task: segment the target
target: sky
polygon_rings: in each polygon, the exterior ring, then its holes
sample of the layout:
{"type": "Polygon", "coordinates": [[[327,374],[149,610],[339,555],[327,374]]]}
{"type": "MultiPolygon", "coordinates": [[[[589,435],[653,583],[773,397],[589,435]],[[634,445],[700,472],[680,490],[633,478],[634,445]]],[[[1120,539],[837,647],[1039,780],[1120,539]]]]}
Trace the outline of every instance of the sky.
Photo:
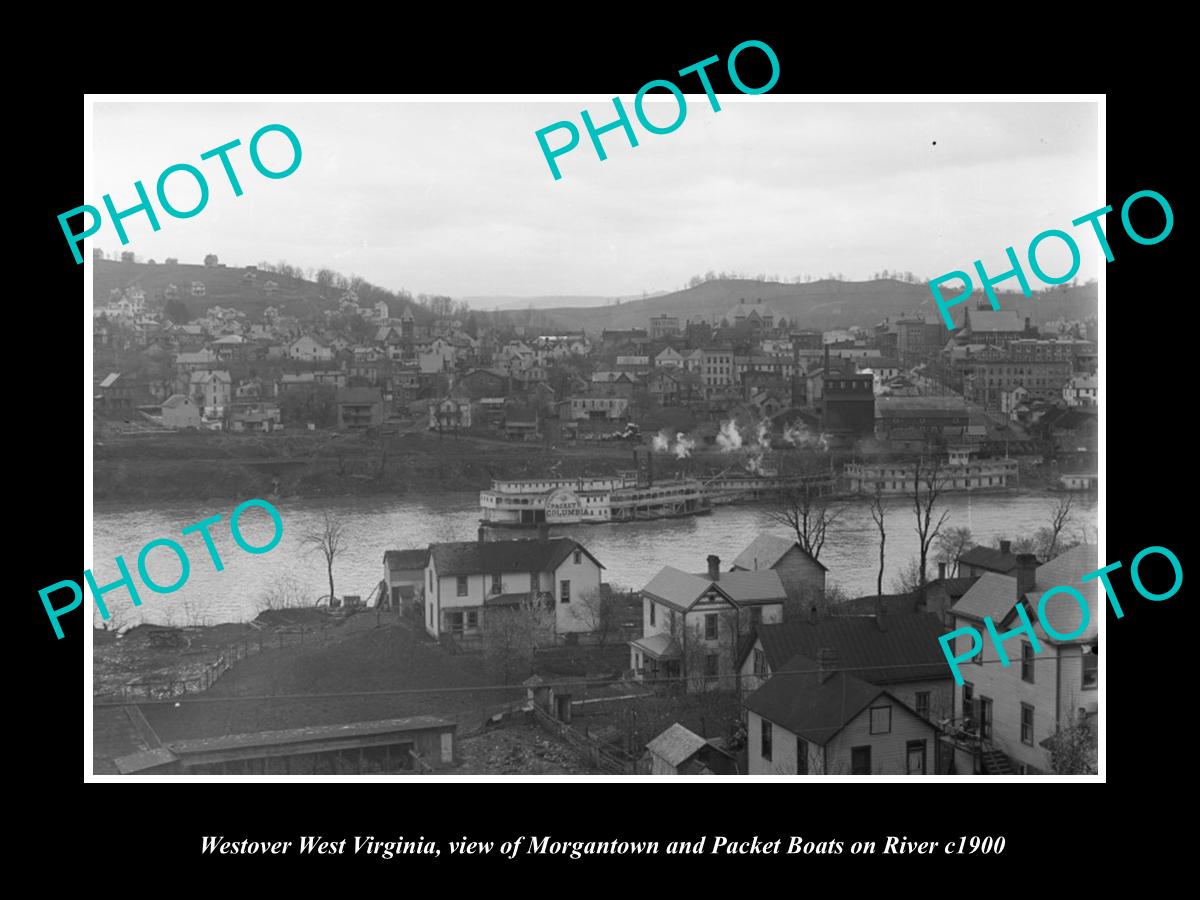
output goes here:
{"type": "MultiPolygon", "coordinates": [[[[719,96],[719,113],[700,95],[688,95],[685,120],[672,134],[652,135],[636,121],[632,97],[622,97],[640,145],[633,149],[620,128],[601,136],[609,159],[598,160],[579,115],[586,108],[598,127],[616,117],[611,98],[465,102],[96,102],[93,121],[94,153],[82,201],[102,209],[106,192],[119,211],[138,203],[133,183],[140,179],[152,199],[160,172],[175,163],[190,163],[204,174],[211,194],[206,207],[190,219],[171,218],[154,201],[162,229],[154,233],[142,213],[124,220],[130,243],[123,248],[108,218],[87,245],[149,258],[200,262],[209,251],[231,266],[284,260],[305,269],[325,267],[395,290],[454,296],[632,295],[680,288],[693,275],[711,270],[782,276],[842,274],[849,280],[867,279],[884,269],[931,277],[981,261],[994,275],[1009,269],[1004,249],[1011,244],[1024,262],[1031,238],[1053,227],[1073,234],[1082,250],[1081,280],[1097,276],[1104,260],[1090,226],[1072,227],[1070,221],[1113,201],[1098,194],[1097,110],[1095,102],[830,103],[778,96],[719,96]],[[291,127],[303,147],[300,166],[287,178],[267,179],[255,171],[248,154],[249,139],[263,124],[291,127]],[[534,135],[537,130],[566,119],[580,129],[580,145],[557,159],[563,178],[555,181],[534,135]],[[245,193],[236,198],[217,158],[201,161],[200,154],[235,139],[243,143],[229,155],[245,193]]],[[[194,206],[200,192],[191,176],[179,172],[166,181],[168,199],[180,210],[194,206]]],[[[1067,271],[1071,258],[1061,241],[1048,239],[1039,250],[1039,263],[1052,276],[1067,271]]],[[[287,139],[272,132],[260,144],[264,165],[281,170],[292,160],[287,139]]],[[[665,126],[679,113],[674,99],[644,105],[650,121],[665,126]]],[[[555,149],[568,138],[561,129],[546,138],[555,149]]]]}

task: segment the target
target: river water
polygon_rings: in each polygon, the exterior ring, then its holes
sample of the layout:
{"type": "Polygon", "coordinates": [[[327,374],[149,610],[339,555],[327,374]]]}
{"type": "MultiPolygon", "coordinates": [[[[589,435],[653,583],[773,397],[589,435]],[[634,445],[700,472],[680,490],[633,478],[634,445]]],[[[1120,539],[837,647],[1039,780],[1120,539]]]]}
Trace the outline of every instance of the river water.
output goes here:
{"type": "MultiPolygon", "coordinates": [[[[182,504],[95,510],[93,572],[101,587],[120,578],[113,558],[122,554],[135,577],[138,552],[150,541],[169,536],[187,548],[191,568],[187,583],[172,595],[155,594],[138,582],[142,605],[133,609],[123,588],[104,595],[120,623],[205,624],[248,621],[258,615],[262,594],[273,584],[287,579],[300,584],[312,599],[329,592],[323,559],[302,548],[301,535],[321,522],[326,509],[347,518],[346,551],[334,564],[335,593],[367,596],[383,575],[384,550],[424,547],[433,542],[476,539],[479,516],[477,493],[410,499],[384,498],[276,501],[285,529],[279,545],[263,555],[251,555],[237,548],[227,526],[233,507],[204,509],[182,504]],[[180,536],[181,529],[219,512],[223,520],[210,531],[225,567],[216,573],[199,535],[180,536]]],[[[623,524],[554,527],[550,534],[576,537],[606,567],[605,580],[625,588],[641,589],[664,564],[696,572],[704,571],[708,554],[719,555],[724,570],[761,530],[787,536],[786,529],[771,521],[764,505],[721,506],[708,516],[623,524]]],[[[948,495],[944,505],[951,511],[946,527],[970,527],[976,543],[992,545],[996,537],[1021,538],[1046,523],[1057,498],[1041,495],[961,494],[948,495]]],[[[827,542],[820,560],[829,568],[829,583],[840,585],[851,596],[875,593],[879,537],[865,502],[848,506],[827,542]]],[[[896,574],[917,554],[912,507],[899,497],[888,504],[884,591],[891,591],[896,574]]],[[[157,583],[169,586],[179,578],[181,566],[169,549],[159,548],[148,555],[148,572],[157,583]]],[[[264,512],[251,509],[242,520],[243,535],[251,545],[265,545],[273,532],[264,512]]],[[[1075,519],[1069,532],[1085,524],[1095,533],[1095,498],[1077,497],[1075,519]]],[[[500,530],[497,540],[531,535],[528,531],[500,530]]],[[[93,604],[94,622],[102,624],[93,604]]]]}

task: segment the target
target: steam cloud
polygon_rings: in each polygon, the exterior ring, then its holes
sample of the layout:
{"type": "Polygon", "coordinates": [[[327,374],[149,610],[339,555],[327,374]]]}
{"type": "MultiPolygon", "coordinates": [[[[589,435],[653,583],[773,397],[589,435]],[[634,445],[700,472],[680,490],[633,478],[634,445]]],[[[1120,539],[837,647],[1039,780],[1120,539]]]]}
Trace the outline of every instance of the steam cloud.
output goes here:
{"type": "Polygon", "coordinates": [[[696,444],[695,440],[689,438],[683,433],[676,434],[676,442],[674,448],[674,453],[677,459],[685,459],[689,458],[692,450],[696,444]]]}
{"type": "Polygon", "coordinates": [[[743,445],[743,440],[741,435],[737,428],[735,419],[731,419],[722,424],[720,431],[716,436],[716,440],[722,452],[728,453],[740,449],[743,445]]]}

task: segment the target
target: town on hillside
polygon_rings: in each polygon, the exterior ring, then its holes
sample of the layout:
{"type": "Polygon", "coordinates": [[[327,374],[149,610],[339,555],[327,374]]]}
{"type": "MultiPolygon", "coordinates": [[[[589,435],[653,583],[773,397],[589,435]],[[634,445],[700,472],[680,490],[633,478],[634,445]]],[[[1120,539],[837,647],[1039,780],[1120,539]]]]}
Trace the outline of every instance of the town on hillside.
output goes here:
{"type": "MultiPolygon", "coordinates": [[[[450,298],[384,290],[359,278],[277,264],[111,258],[95,247],[93,428],[96,498],[145,505],[226,495],[269,497],[304,517],[294,552],[323,573],[316,579],[273,577],[236,613],[196,613],[174,599],[177,619],[155,619],[154,603],[95,624],[94,758],[96,774],[197,774],[1022,775],[1095,773],[1098,678],[1096,587],[1080,580],[1099,566],[1094,505],[1098,482],[1097,316],[1046,320],[974,300],[958,308],[957,328],[948,331],[927,301],[864,324],[817,328],[785,298],[824,289],[817,283],[699,275],[679,294],[605,306],[636,326],[580,327],[571,310],[480,310],[450,298]],[[938,638],[986,617],[1008,629],[1023,605],[1035,622],[1039,595],[1068,583],[1088,597],[1091,627],[1065,641],[1036,628],[1040,651],[1014,637],[1003,661],[990,645],[957,686],[938,638]],[[419,497],[435,514],[397,534],[359,521],[345,498],[369,498],[399,516],[419,497]],[[1015,496],[1040,504],[1033,528],[1005,533],[987,522],[991,505],[1015,496]],[[719,311],[681,315],[689,291],[726,294],[719,311]]],[[[870,290],[903,293],[914,277],[881,271],[870,290]]]]}

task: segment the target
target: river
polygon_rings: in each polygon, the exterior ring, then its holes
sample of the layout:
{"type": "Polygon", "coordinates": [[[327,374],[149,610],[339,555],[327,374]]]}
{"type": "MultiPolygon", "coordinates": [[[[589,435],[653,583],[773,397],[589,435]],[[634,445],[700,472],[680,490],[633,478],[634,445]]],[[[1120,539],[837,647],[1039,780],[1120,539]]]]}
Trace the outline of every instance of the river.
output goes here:
{"type": "MultiPolygon", "coordinates": [[[[101,587],[120,577],[113,558],[122,554],[135,575],[137,555],[146,542],[167,536],[179,540],[187,550],[192,570],[186,584],[171,595],[154,594],[139,583],[142,605],[132,609],[124,589],[104,595],[122,625],[140,622],[181,625],[248,621],[258,615],[262,594],[276,579],[293,579],[315,598],[328,592],[324,561],[302,547],[301,536],[320,522],[326,509],[347,518],[346,549],[334,566],[336,593],[367,596],[383,575],[384,550],[424,547],[433,542],[475,539],[479,525],[478,494],[471,493],[413,499],[367,498],[277,501],[285,529],[279,545],[263,555],[250,555],[237,548],[227,526],[232,506],[200,510],[181,504],[95,510],[93,572],[101,587]],[[216,573],[198,534],[180,537],[181,529],[219,512],[223,520],[210,531],[226,568],[216,573]]],[[[786,537],[786,529],[771,521],[764,505],[721,506],[708,516],[626,524],[554,527],[550,534],[576,537],[606,567],[605,580],[625,588],[642,588],[664,564],[696,572],[704,571],[708,554],[720,556],[723,570],[764,529],[786,537]]],[[[995,538],[1025,536],[1046,523],[1057,500],[1049,495],[958,494],[946,497],[947,527],[969,527],[976,542],[993,546],[995,538]]],[[[820,559],[829,569],[828,582],[841,586],[850,596],[875,593],[879,538],[866,502],[849,505],[830,536],[820,559]]],[[[884,590],[891,591],[897,574],[918,552],[911,505],[898,497],[888,503],[884,590]]],[[[179,579],[180,565],[168,549],[156,549],[148,558],[149,573],[157,583],[168,585],[179,579]]],[[[246,513],[244,531],[250,544],[265,545],[272,531],[261,509],[246,513]]],[[[1072,532],[1085,524],[1094,536],[1096,524],[1096,499],[1077,496],[1072,532]]],[[[499,539],[528,536],[531,532],[502,530],[494,535],[499,539]]],[[[93,604],[94,622],[102,624],[93,604]]]]}

